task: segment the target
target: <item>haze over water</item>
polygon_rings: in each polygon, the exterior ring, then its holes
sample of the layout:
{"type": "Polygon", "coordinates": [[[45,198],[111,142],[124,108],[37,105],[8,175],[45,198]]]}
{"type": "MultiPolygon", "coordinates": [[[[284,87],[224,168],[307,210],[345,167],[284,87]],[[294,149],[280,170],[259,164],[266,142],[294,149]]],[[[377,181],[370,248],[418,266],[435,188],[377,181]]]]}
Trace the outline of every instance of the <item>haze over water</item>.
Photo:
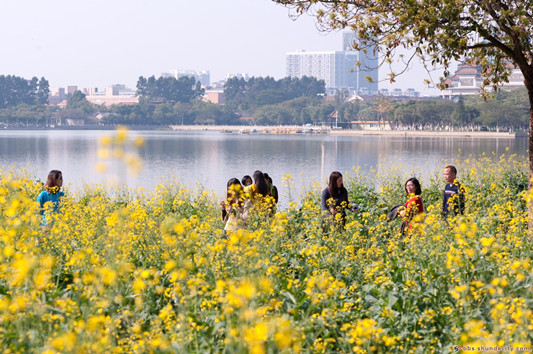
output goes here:
{"type": "MultiPolygon", "coordinates": [[[[129,134],[143,136],[146,144],[138,151],[145,167],[138,176],[128,175],[117,167],[110,170],[129,186],[140,186],[152,190],[156,185],[176,179],[186,187],[196,189],[198,183],[220,195],[224,193],[227,180],[232,177],[241,178],[244,174],[252,175],[256,169],[269,173],[280,192],[283,205],[287,205],[287,190],[282,184],[282,177],[288,173],[294,178],[293,196],[303,187],[317,181],[324,187],[331,171],[348,172],[360,165],[363,172],[369,172],[372,166],[379,171],[397,166],[408,175],[415,170],[426,176],[441,168],[446,161],[462,156],[477,156],[483,153],[500,155],[514,153],[526,159],[527,139],[510,139],[455,137],[413,137],[361,136],[250,134],[246,135],[226,134],[215,132],[136,131],[129,134]]],[[[0,167],[26,168],[32,176],[44,180],[49,170],[56,169],[62,170],[66,184],[70,184],[70,188],[77,189],[85,184],[106,183],[113,173],[97,173],[94,166],[99,162],[98,153],[100,137],[115,134],[110,131],[63,131],[59,130],[17,131],[0,131],[0,167]]]]}

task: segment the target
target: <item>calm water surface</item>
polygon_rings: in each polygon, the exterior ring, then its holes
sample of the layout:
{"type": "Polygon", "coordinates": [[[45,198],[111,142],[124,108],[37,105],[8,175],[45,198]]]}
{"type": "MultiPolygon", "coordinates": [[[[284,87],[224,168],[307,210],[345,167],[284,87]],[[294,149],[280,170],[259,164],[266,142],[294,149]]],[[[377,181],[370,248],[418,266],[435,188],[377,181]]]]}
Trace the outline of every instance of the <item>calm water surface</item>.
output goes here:
{"type": "Polygon", "coordinates": [[[115,176],[129,186],[140,186],[150,189],[160,183],[176,180],[190,188],[196,188],[198,183],[218,194],[223,194],[228,179],[232,177],[240,178],[246,174],[252,175],[256,169],[269,173],[283,196],[288,193],[282,185],[282,176],[288,174],[292,175],[296,189],[317,181],[325,185],[325,180],[331,171],[336,170],[343,172],[349,171],[355,166],[361,166],[362,171],[370,171],[371,166],[381,171],[397,164],[408,171],[414,169],[428,174],[441,167],[444,162],[459,156],[478,155],[482,153],[516,153],[526,159],[527,138],[464,138],[363,136],[351,137],[307,135],[263,135],[259,134],[237,135],[214,132],[135,131],[130,134],[143,136],[146,144],[138,152],[144,163],[144,170],[137,176],[129,175],[120,164],[104,174],[97,173],[94,168],[99,161],[98,154],[100,137],[115,134],[108,131],[69,131],[51,130],[25,131],[8,130],[0,132],[0,167],[25,168],[35,177],[44,179],[50,169],[62,170],[66,182],[71,184],[70,188],[77,188],[86,183],[106,183],[115,176]]]}

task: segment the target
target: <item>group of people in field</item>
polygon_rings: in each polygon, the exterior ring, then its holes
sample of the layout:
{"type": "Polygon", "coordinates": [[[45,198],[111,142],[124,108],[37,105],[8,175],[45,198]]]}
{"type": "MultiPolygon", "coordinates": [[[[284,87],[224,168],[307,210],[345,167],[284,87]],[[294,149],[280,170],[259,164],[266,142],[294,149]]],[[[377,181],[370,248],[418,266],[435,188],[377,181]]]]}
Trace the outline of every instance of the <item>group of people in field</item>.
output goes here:
{"type": "MultiPolygon", "coordinates": [[[[442,215],[446,223],[449,216],[463,214],[465,205],[465,192],[463,187],[457,179],[457,170],[455,166],[451,165],[447,165],[443,171],[443,175],[446,182],[444,189],[442,207],[442,215]]],[[[400,207],[398,213],[402,218],[401,232],[404,235],[410,232],[413,228],[412,221],[416,216],[425,213],[423,201],[421,197],[422,189],[419,181],[415,178],[409,178],[404,186],[407,196],[407,200],[403,207],[400,207]]]]}
{"type": "Polygon", "coordinates": [[[224,232],[225,239],[229,233],[233,233],[239,230],[247,227],[247,221],[250,213],[254,211],[258,212],[263,211],[273,214],[277,205],[279,196],[277,187],[273,183],[272,178],[266,173],[256,170],[253,175],[253,180],[249,175],[245,175],[240,181],[236,178],[231,178],[227,184],[227,195],[225,200],[220,203],[222,210],[222,219],[225,223],[224,232]]]}
{"type": "MultiPolygon", "coordinates": [[[[225,224],[224,231],[224,237],[247,227],[247,220],[252,212],[266,212],[271,214],[275,212],[279,197],[277,188],[268,174],[257,170],[252,177],[245,175],[242,179],[232,178],[228,181],[226,199],[220,203],[222,211],[222,220],[225,224]]],[[[325,234],[329,233],[333,228],[344,229],[346,221],[346,210],[359,211],[359,207],[349,202],[348,192],[343,183],[343,177],[340,172],[335,171],[330,174],[328,186],[322,191],[321,196],[322,229],[325,234]]],[[[420,182],[415,178],[409,178],[404,186],[407,197],[405,204],[400,204],[392,207],[388,215],[388,219],[392,220],[398,217],[402,218],[401,233],[405,235],[413,228],[413,221],[418,214],[422,216],[425,212],[420,182]]],[[[447,165],[443,172],[446,183],[444,190],[442,209],[442,214],[446,221],[450,214],[464,214],[464,189],[457,179],[457,168],[452,165],[447,165]]],[[[42,191],[37,198],[42,219],[41,224],[43,230],[47,229],[50,220],[46,212],[45,203],[51,203],[53,212],[57,212],[64,193],[61,189],[63,182],[62,172],[58,170],[51,170],[48,175],[42,191]]]]}
{"type": "MultiPolygon", "coordinates": [[[[335,171],[330,174],[328,187],[324,189],[321,195],[322,225],[324,233],[328,233],[332,227],[339,229],[344,229],[346,221],[346,210],[357,212],[360,208],[354,204],[350,204],[347,191],[343,184],[343,178],[341,172],[335,171]]],[[[421,196],[422,192],[421,185],[417,178],[412,177],[405,182],[404,187],[407,197],[407,201],[403,204],[396,205],[389,210],[388,220],[391,221],[399,217],[402,219],[400,230],[403,236],[407,234],[413,229],[413,221],[417,215],[421,216],[425,213],[424,204],[421,196]]],[[[442,208],[442,215],[446,221],[450,214],[464,214],[464,209],[465,195],[463,186],[457,181],[457,170],[455,166],[451,165],[447,165],[444,169],[443,173],[446,183],[444,190],[442,208]]]]}

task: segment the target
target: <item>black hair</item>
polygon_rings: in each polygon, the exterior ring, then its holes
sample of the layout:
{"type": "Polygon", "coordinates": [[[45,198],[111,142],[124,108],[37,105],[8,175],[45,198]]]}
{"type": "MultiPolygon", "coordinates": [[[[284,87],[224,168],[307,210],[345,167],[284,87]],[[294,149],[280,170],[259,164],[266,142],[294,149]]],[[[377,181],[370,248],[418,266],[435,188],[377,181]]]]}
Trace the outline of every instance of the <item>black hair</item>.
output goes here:
{"type": "Polygon", "coordinates": [[[256,185],[258,193],[262,194],[263,196],[267,196],[268,194],[268,187],[266,183],[264,175],[261,171],[257,170],[256,170],[253,175],[255,185],[256,185]]]}
{"type": "Polygon", "coordinates": [[[414,184],[415,188],[415,195],[421,195],[422,192],[420,183],[417,179],[413,177],[414,178],[409,178],[406,182],[404,186],[404,187],[407,193],[407,189],[406,186],[408,182],[412,182],[414,184]]]}
{"type": "Polygon", "coordinates": [[[246,186],[247,185],[246,181],[249,180],[251,185],[253,181],[252,180],[251,176],[247,175],[246,175],[242,177],[241,182],[243,186],[246,186]]]}
{"type": "Polygon", "coordinates": [[[230,201],[234,199],[236,199],[240,201],[242,198],[242,186],[240,182],[237,178],[232,178],[228,181],[227,186],[227,200],[230,201]],[[237,186],[239,187],[234,187],[237,186]]]}
{"type": "Polygon", "coordinates": [[[337,179],[343,177],[341,173],[337,171],[335,171],[330,174],[328,188],[331,196],[334,197],[339,196],[340,190],[345,186],[341,185],[340,189],[337,185],[337,179]]]}
{"type": "Polygon", "coordinates": [[[267,174],[269,173],[265,173],[263,174],[265,179],[265,180],[267,183],[267,184],[271,185],[272,183],[272,178],[267,174]]]}

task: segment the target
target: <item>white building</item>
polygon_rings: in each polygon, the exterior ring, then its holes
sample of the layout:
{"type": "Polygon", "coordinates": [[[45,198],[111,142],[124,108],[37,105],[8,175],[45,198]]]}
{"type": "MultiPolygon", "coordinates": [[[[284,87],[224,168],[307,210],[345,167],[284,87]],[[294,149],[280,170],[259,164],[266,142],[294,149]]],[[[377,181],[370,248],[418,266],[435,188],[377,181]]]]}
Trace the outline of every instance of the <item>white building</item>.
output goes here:
{"type": "Polygon", "coordinates": [[[246,81],[247,81],[252,77],[247,73],[229,73],[225,75],[225,77],[224,81],[226,81],[232,78],[243,79],[246,81]]]}
{"type": "Polygon", "coordinates": [[[200,82],[202,86],[209,86],[210,84],[210,72],[208,71],[183,70],[182,70],[175,69],[170,73],[162,73],[161,76],[165,78],[169,77],[173,77],[176,79],[178,79],[185,76],[187,77],[191,77],[195,78],[196,81],[200,82]]]}
{"type": "Polygon", "coordinates": [[[290,77],[296,77],[300,78],[304,76],[314,77],[325,82],[326,88],[331,89],[348,89],[357,92],[364,92],[375,93],[378,89],[378,85],[377,54],[372,51],[363,52],[353,50],[352,45],[357,40],[354,34],[346,32],[343,35],[343,51],[313,51],[309,52],[301,50],[294,52],[290,52],[286,54],[286,75],[290,77]],[[372,83],[367,80],[367,76],[371,78],[372,83]],[[359,67],[355,63],[360,63],[359,67]]]}
{"type": "MultiPolygon", "coordinates": [[[[442,91],[442,96],[451,98],[455,96],[466,95],[475,95],[480,94],[480,88],[484,79],[482,76],[482,71],[481,66],[471,65],[466,63],[462,63],[458,65],[456,72],[452,76],[447,78],[445,82],[448,86],[448,88],[442,91]]],[[[511,74],[509,77],[509,83],[501,83],[501,90],[508,90],[516,88],[524,87],[524,76],[518,68],[512,68],[511,74]]]]}
{"type": "Polygon", "coordinates": [[[99,105],[104,105],[108,106],[117,105],[125,105],[136,104],[139,102],[139,98],[136,95],[136,91],[129,88],[122,84],[117,84],[106,88],[105,90],[100,90],[97,88],[86,88],[82,90],[86,95],[86,99],[91,103],[99,105]]]}
{"type": "Polygon", "coordinates": [[[209,86],[210,84],[210,72],[208,71],[204,71],[182,70],[174,70],[173,73],[175,78],[178,79],[184,76],[193,77],[197,80],[196,81],[200,82],[202,86],[209,86]]]}

